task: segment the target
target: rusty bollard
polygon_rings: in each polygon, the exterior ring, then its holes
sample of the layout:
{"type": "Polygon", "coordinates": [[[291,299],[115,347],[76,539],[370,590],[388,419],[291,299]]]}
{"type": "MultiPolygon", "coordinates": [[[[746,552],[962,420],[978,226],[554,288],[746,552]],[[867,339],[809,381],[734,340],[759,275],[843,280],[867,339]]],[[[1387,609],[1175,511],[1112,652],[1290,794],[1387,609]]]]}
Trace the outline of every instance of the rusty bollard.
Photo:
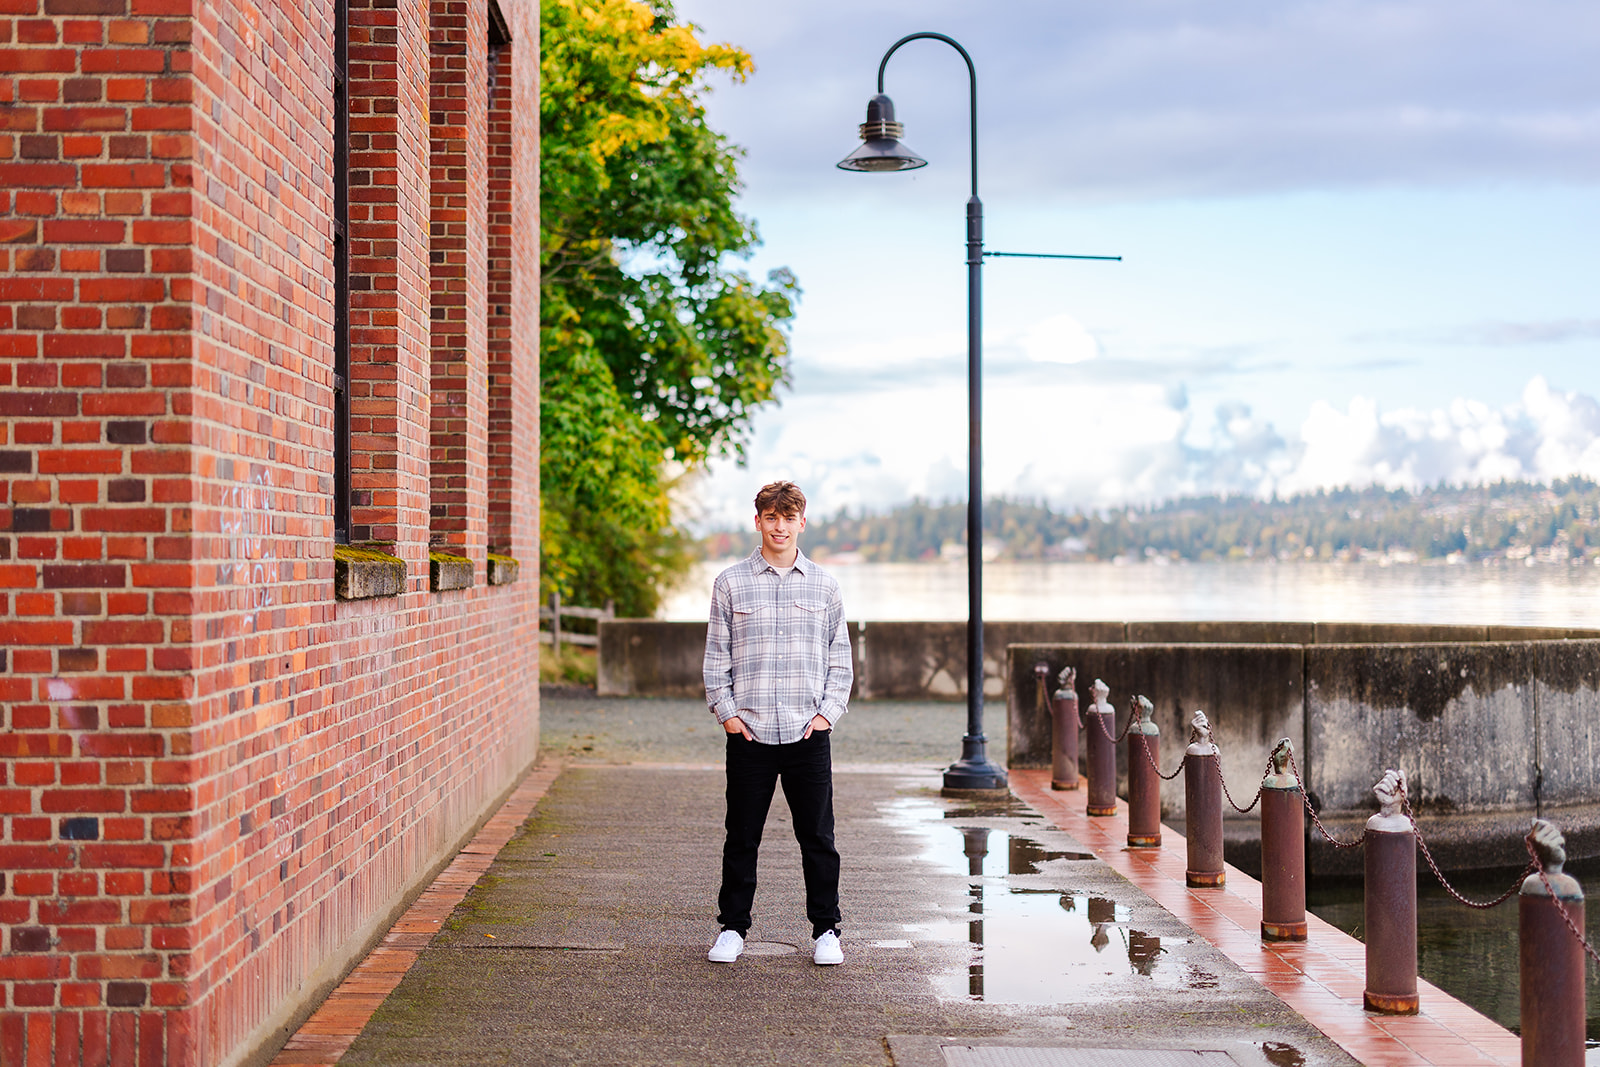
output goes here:
{"type": "Polygon", "coordinates": [[[1417,976],[1416,841],[1414,824],[1400,811],[1407,791],[1404,771],[1388,770],[1374,788],[1382,810],[1367,821],[1363,842],[1364,860],[1364,918],[1366,933],[1366,983],[1363,1003],[1368,1011],[1400,1015],[1417,1014],[1419,1007],[1417,976]]]}
{"type": "Polygon", "coordinates": [[[1076,790],[1079,786],[1078,736],[1081,723],[1078,697],[1075,690],[1076,669],[1066,666],[1058,676],[1060,686],[1051,697],[1053,727],[1052,740],[1052,790],[1076,790]]]}
{"type": "Polygon", "coordinates": [[[1153,708],[1151,702],[1143,696],[1137,696],[1132,703],[1140,719],[1129,732],[1128,768],[1129,772],[1128,798],[1129,808],[1127,843],[1130,848],[1153,848],[1161,845],[1159,754],[1159,727],[1150,720],[1153,708]]]}
{"type": "Polygon", "coordinates": [[[1585,957],[1582,945],[1562,917],[1562,910],[1578,931],[1585,929],[1585,896],[1577,880],[1561,871],[1565,861],[1564,837],[1553,823],[1534,818],[1530,838],[1546,878],[1534,873],[1522,882],[1519,901],[1520,1008],[1522,1063],[1544,1067],[1582,1067],[1585,1061],[1585,957]]]}
{"type": "Polygon", "coordinates": [[[1223,856],[1220,760],[1220,754],[1212,739],[1209,723],[1203,711],[1195,710],[1184,765],[1185,775],[1187,857],[1186,884],[1191,887],[1222,887],[1225,883],[1225,869],[1223,856]]]}
{"type": "Polygon", "coordinates": [[[1303,941],[1307,939],[1305,869],[1304,803],[1299,779],[1288,769],[1293,747],[1289,738],[1282,738],[1273,749],[1271,770],[1263,780],[1261,797],[1262,891],[1261,937],[1267,941],[1303,941]]]}
{"type": "Polygon", "coordinates": [[[1096,678],[1091,689],[1093,702],[1085,714],[1087,739],[1087,771],[1088,783],[1086,813],[1090,816],[1113,816],[1117,814],[1116,777],[1115,710],[1106,700],[1110,688],[1101,680],[1096,678]]]}

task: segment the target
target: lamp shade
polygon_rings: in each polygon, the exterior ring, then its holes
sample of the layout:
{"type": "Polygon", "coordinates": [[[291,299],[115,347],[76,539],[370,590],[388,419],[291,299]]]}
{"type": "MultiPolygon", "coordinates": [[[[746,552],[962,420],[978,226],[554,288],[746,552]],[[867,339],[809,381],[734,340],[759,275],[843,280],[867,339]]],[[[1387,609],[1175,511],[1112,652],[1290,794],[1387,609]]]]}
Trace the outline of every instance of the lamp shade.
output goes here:
{"type": "Polygon", "coordinates": [[[927,162],[899,140],[903,133],[903,126],[895,120],[892,100],[883,93],[871,98],[867,106],[867,120],[858,128],[863,144],[836,165],[841,169],[860,171],[894,171],[914,169],[925,166],[927,162]]]}

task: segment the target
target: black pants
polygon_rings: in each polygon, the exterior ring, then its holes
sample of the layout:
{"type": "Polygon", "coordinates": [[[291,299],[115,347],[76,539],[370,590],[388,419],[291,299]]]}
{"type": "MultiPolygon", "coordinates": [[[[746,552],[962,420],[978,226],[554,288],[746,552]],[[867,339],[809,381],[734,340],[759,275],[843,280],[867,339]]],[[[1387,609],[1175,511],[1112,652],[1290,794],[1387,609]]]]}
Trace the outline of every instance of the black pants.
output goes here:
{"type": "Polygon", "coordinates": [[[718,920],[722,927],[746,935],[751,925],[751,912],[757,881],[757,859],[763,831],[777,781],[781,778],[801,852],[807,899],[807,915],[813,927],[813,937],[840,927],[839,889],[840,859],[835,846],[830,731],[816,731],[807,739],[789,744],[769,745],[748,740],[739,734],[727,734],[726,836],[718,920]]]}

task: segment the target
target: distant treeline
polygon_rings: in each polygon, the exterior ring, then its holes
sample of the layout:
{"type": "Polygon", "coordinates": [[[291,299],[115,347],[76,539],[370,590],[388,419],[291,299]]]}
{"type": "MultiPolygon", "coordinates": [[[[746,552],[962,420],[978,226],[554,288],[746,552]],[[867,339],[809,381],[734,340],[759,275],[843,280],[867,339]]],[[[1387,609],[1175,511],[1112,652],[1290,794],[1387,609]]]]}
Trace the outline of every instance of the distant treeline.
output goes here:
{"type": "MultiPolygon", "coordinates": [[[[1485,486],[1440,486],[1422,490],[1340,489],[1265,500],[1247,497],[1194,497],[1151,506],[1065,512],[1037,502],[1000,498],[988,501],[984,511],[985,557],[1020,560],[1296,560],[1467,561],[1492,560],[1554,562],[1600,559],[1600,483],[1577,477],[1546,484],[1504,481],[1485,486]]],[[[912,561],[965,556],[966,508],[963,502],[933,503],[918,499],[885,512],[811,517],[801,543],[815,557],[846,556],[872,561],[912,561]]],[[[743,554],[754,545],[753,532],[716,532],[703,541],[709,558],[743,554]]]]}

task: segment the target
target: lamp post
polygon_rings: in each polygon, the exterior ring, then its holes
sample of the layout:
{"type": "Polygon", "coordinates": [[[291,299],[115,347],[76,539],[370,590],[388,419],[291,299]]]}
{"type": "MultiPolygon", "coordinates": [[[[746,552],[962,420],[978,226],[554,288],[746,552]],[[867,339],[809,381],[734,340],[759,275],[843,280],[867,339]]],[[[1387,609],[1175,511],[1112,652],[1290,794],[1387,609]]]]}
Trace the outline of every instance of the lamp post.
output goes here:
{"type": "Polygon", "coordinates": [[[892,100],[884,94],[884,72],[891,55],[908,42],[925,38],[943,41],[958,51],[968,67],[971,89],[971,193],[967,206],[969,455],[968,532],[967,730],[963,740],[961,758],[944,771],[943,785],[946,790],[1006,789],[1007,772],[989,760],[983,728],[984,676],[982,599],[981,376],[981,272],[983,260],[982,206],[978,196],[977,91],[975,68],[968,52],[952,38],[935,32],[918,32],[902,38],[885,52],[878,71],[877,94],[867,104],[867,121],[859,127],[863,144],[838,164],[841,169],[874,172],[916,169],[927,163],[900,142],[904,127],[895,120],[892,100]]]}

